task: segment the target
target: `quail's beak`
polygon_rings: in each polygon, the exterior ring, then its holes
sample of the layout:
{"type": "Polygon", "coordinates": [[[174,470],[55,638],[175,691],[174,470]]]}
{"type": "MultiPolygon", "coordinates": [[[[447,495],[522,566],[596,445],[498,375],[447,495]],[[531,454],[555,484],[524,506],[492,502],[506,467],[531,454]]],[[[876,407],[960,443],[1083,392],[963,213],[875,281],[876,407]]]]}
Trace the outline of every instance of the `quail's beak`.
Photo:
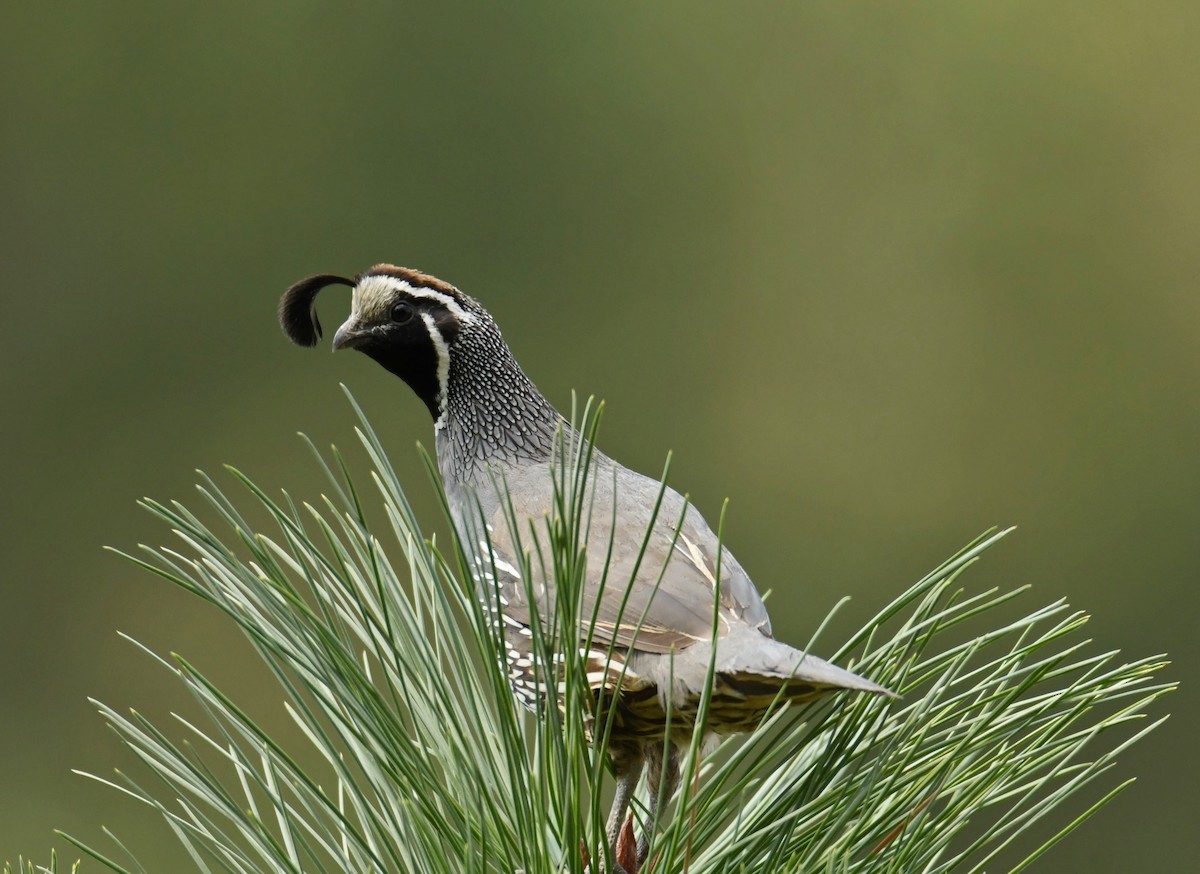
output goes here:
{"type": "Polygon", "coordinates": [[[354,348],[362,343],[364,335],[356,319],[352,316],[337,331],[333,339],[332,346],[334,351],[344,348],[354,348]]]}

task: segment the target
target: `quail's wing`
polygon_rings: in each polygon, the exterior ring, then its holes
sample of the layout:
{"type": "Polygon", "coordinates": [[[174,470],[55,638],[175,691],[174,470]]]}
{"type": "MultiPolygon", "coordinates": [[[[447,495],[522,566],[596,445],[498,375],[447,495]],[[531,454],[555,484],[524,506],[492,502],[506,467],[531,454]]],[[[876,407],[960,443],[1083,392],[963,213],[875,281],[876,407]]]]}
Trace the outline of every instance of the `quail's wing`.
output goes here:
{"type": "MultiPolygon", "coordinates": [[[[580,535],[588,554],[580,616],[585,626],[594,616],[593,641],[649,652],[666,652],[713,638],[714,596],[718,587],[717,634],[723,637],[734,623],[771,633],[763,601],[742,568],[727,550],[721,549],[721,572],[717,573],[717,537],[699,513],[674,491],[667,488],[659,502],[660,483],[625,470],[616,486],[603,469],[592,480],[585,512],[586,530],[580,535]]],[[[483,577],[495,582],[508,614],[526,623],[535,609],[544,624],[554,617],[555,585],[543,490],[511,491],[505,506],[492,514],[489,538],[493,552],[483,577]]]]}

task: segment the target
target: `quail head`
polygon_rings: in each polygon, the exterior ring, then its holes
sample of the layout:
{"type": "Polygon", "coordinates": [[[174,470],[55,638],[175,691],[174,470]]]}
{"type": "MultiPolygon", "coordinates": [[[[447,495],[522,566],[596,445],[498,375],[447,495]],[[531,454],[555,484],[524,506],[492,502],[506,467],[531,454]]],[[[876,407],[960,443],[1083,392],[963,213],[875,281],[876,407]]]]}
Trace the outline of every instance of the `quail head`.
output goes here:
{"type": "MultiPolygon", "coordinates": [[[[660,795],[669,799],[677,780],[677,749],[696,729],[696,712],[716,645],[714,680],[705,729],[719,735],[753,729],[777,701],[806,702],[839,689],[890,695],[882,686],[773,639],[765,604],[745,572],[697,511],[678,493],[595,452],[590,469],[590,541],[607,547],[588,551],[580,616],[595,616],[587,667],[590,686],[615,701],[618,713],[608,742],[619,785],[607,829],[615,844],[632,794],[644,769],[648,771],[650,813],[638,851],[644,859],[660,795]]],[[[315,346],[321,332],[313,304],[320,289],[335,284],[353,288],[351,315],[334,335],[333,347],[358,349],[404,381],[427,407],[434,421],[438,467],[461,541],[474,555],[483,599],[493,599],[503,621],[510,680],[515,697],[532,707],[539,693],[533,672],[530,625],[535,616],[547,623],[554,612],[555,580],[524,559],[512,532],[535,530],[555,506],[552,460],[570,426],[519,367],[491,315],[475,300],[444,281],[412,269],[380,263],[352,279],[328,273],[310,277],[288,288],[280,303],[281,325],[296,344],[315,346]]]]}

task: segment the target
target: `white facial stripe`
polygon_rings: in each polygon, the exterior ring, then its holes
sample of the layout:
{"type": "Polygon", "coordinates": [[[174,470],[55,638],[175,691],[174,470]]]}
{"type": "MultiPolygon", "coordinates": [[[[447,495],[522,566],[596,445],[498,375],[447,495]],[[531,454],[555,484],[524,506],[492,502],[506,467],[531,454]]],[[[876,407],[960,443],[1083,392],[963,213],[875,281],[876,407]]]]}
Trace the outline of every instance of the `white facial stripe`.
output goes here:
{"type": "Polygon", "coordinates": [[[364,278],[354,289],[354,307],[357,312],[368,308],[371,300],[387,302],[395,292],[402,292],[413,297],[429,299],[436,301],[444,306],[464,325],[471,324],[477,321],[476,317],[465,309],[450,295],[430,288],[414,286],[406,281],[388,276],[373,275],[364,278]]]}
{"type": "Polygon", "coordinates": [[[396,281],[401,290],[412,296],[431,299],[441,303],[463,323],[470,323],[475,321],[475,316],[462,308],[455,298],[447,294],[431,289],[423,287],[415,287],[406,282],[396,281]]]}
{"type": "Polygon", "coordinates": [[[420,313],[438,357],[437,369],[438,387],[438,395],[437,402],[439,414],[435,422],[435,430],[439,430],[444,426],[447,412],[446,397],[447,399],[450,351],[433,318],[429,313],[420,313]]]}

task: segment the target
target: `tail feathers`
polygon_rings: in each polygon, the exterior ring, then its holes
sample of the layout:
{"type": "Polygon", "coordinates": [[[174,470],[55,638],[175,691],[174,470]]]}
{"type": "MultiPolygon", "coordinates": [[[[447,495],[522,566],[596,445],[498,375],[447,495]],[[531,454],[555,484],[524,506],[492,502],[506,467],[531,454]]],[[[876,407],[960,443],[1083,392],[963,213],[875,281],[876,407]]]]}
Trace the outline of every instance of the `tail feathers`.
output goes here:
{"type": "MultiPolygon", "coordinates": [[[[877,683],[789,646],[748,627],[735,627],[730,634],[718,640],[714,670],[720,684],[744,702],[763,702],[764,709],[778,698],[781,689],[786,700],[804,702],[838,690],[858,691],[895,698],[900,697],[877,683]]],[[[669,654],[633,652],[625,668],[626,677],[636,677],[642,686],[656,688],[660,697],[670,696],[677,708],[700,694],[708,673],[712,650],[709,643],[700,643],[669,654]]]]}
{"type": "Polygon", "coordinates": [[[802,701],[838,689],[860,691],[897,698],[896,694],[874,682],[828,662],[753,631],[742,639],[741,635],[723,640],[718,645],[717,671],[747,695],[777,692],[782,684],[786,687],[785,697],[802,701]]]}

